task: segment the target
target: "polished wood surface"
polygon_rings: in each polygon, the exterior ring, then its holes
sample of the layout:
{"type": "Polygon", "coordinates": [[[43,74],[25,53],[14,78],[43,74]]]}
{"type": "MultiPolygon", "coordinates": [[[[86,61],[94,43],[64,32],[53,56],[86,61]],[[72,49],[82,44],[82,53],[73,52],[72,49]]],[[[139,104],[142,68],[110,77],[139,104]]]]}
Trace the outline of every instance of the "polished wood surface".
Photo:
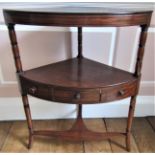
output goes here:
{"type": "Polygon", "coordinates": [[[99,88],[103,88],[112,86],[116,85],[116,86],[121,84],[133,82],[137,80],[137,78],[132,74],[128,72],[109,66],[103,64],[95,61],[84,58],[82,59],[75,58],[67,60],[48,65],[22,72],[20,75],[21,78],[27,79],[34,82],[38,82],[43,84],[46,85],[50,85],[56,87],[68,88],[73,89],[80,89],[99,88]]]}
{"type": "MultiPolygon", "coordinates": [[[[81,142],[67,141],[64,144],[64,141],[53,138],[36,137],[32,148],[29,150],[25,147],[27,142],[28,135],[26,125],[27,125],[25,121],[16,121],[12,122],[0,122],[0,137],[3,137],[0,142],[1,142],[0,152],[7,153],[30,152],[37,153],[46,152],[57,153],[55,152],[62,153],[72,153],[72,152],[76,153],[80,152],[91,153],[106,153],[110,152],[119,153],[127,152],[125,149],[125,139],[122,137],[114,137],[109,140],[94,141],[85,141],[81,142]]],[[[135,153],[138,152],[144,153],[145,152],[155,152],[155,129],[149,121],[155,119],[154,117],[150,117],[146,118],[134,118],[133,125],[131,137],[131,152],[135,153]]],[[[116,131],[121,132],[125,132],[126,122],[126,118],[107,118],[105,119],[84,119],[84,122],[89,129],[99,132],[112,132],[116,131]]],[[[38,121],[34,120],[34,129],[51,130],[58,130],[60,131],[69,129],[73,124],[75,120],[43,120],[38,121]]]]}
{"type": "Polygon", "coordinates": [[[20,24],[37,25],[41,25],[62,26],[79,26],[77,27],[84,26],[121,26],[138,25],[142,25],[148,23],[149,23],[151,16],[150,18],[151,11],[152,13],[152,8],[147,8],[135,7],[134,5],[131,7],[127,6],[123,8],[124,7],[116,7],[114,4],[109,6],[105,4],[101,6],[96,7],[95,8],[93,3],[90,7],[86,7],[82,5],[76,6],[68,5],[66,3],[66,6],[54,7],[39,8],[35,9],[36,8],[22,9],[8,9],[4,10],[4,15],[6,24],[12,23],[13,24],[20,24]]]}
{"type": "Polygon", "coordinates": [[[79,15],[88,14],[113,14],[133,14],[144,13],[152,11],[153,8],[151,4],[147,3],[144,4],[140,3],[136,4],[128,3],[104,3],[100,2],[102,3],[61,3],[51,4],[45,5],[41,7],[31,8],[25,8],[27,7],[22,8],[10,9],[9,10],[15,11],[32,12],[41,13],[39,12],[54,14],[81,14],[79,15]]]}
{"type": "MultiPolygon", "coordinates": [[[[139,83],[140,85],[141,73],[142,65],[144,53],[144,49],[146,41],[147,35],[148,26],[146,25],[141,25],[140,28],[141,26],[141,31],[139,41],[139,45],[137,55],[137,59],[135,69],[135,76],[138,77],[139,77],[139,83]]],[[[131,144],[130,146],[131,129],[134,113],[136,102],[136,97],[138,96],[134,95],[131,98],[129,109],[128,115],[127,128],[126,130],[127,134],[126,140],[127,150],[130,150],[131,144]]],[[[139,90],[139,85],[138,88],[139,90]]]]}
{"type": "Polygon", "coordinates": [[[67,60],[60,62],[41,67],[27,71],[22,72],[19,76],[22,84],[23,89],[23,93],[42,98],[49,100],[60,102],[69,103],[92,103],[107,102],[124,98],[134,95],[137,91],[138,78],[134,77],[134,75],[128,72],[115,68],[106,65],[84,58],[81,59],[77,58],[67,60]]]}
{"type": "MultiPolygon", "coordinates": [[[[131,129],[133,118],[136,101],[136,97],[138,93],[141,76],[141,71],[147,32],[150,22],[152,10],[126,8],[125,10],[110,8],[108,12],[104,7],[100,10],[96,11],[96,8],[89,8],[85,9],[80,7],[75,9],[75,12],[66,12],[67,8],[62,8],[62,11],[53,11],[48,9],[39,11],[35,10],[4,10],[5,21],[8,26],[9,34],[17,72],[17,76],[19,81],[23,103],[29,131],[29,141],[28,148],[31,148],[34,135],[38,135],[54,137],[69,140],[81,141],[86,140],[97,140],[108,139],[112,137],[121,135],[125,137],[126,141],[126,148],[129,152],[131,149],[130,139],[131,135],[131,129]],[[78,53],[77,58],[73,58],[71,59],[26,71],[23,71],[14,27],[15,24],[63,26],[77,26],[78,30],[78,53]],[[133,26],[137,25],[141,27],[140,37],[135,69],[134,74],[87,59],[82,52],[82,26],[133,26]],[[77,118],[71,129],[65,131],[41,130],[34,130],[31,115],[30,108],[27,96],[28,94],[40,98],[53,101],[67,103],[73,103],[79,106],[77,118]],[[126,132],[109,132],[101,133],[89,130],[86,126],[82,118],[82,104],[95,103],[102,103],[121,99],[131,97],[128,115],[126,132]]],[[[72,6],[70,10],[73,10],[72,6]]]]}

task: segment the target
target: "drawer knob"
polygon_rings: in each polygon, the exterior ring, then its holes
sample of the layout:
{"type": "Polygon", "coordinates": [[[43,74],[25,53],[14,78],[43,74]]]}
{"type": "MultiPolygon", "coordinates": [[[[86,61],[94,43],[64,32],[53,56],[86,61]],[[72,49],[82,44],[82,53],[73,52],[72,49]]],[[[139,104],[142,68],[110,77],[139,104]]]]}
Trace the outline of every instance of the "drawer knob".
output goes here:
{"type": "Polygon", "coordinates": [[[31,87],[33,88],[29,88],[29,92],[33,94],[35,94],[37,89],[35,88],[37,87],[31,87]]]}
{"type": "Polygon", "coordinates": [[[121,96],[125,94],[125,91],[124,90],[120,90],[119,93],[121,96]]]}
{"type": "Polygon", "coordinates": [[[75,99],[80,99],[81,97],[80,93],[76,93],[78,94],[75,94],[75,99]]]}

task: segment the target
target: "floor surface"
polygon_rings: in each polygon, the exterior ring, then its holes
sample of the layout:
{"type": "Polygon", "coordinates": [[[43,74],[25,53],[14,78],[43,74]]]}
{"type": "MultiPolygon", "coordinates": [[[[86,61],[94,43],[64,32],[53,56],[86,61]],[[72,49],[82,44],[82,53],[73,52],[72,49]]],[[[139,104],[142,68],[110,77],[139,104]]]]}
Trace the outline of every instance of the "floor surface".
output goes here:
{"type": "MultiPolygon", "coordinates": [[[[0,122],[0,152],[65,152],[63,153],[71,152],[99,152],[126,152],[125,147],[125,137],[114,137],[110,140],[96,141],[72,142],[59,140],[45,137],[35,137],[33,145],[29,151],[27,148],[28,136],[28,132],[27,125],[25,121],[16,121],[12,122],[0,122]]],[[[144,118],[134,118],[132,129],[131,144],[131,152],[155,152],[155,117],[146,117],[144,118]]],[[[125,131],[126,127],[126,118],[108,118],[106,119],[86,119],[85,122],[86,126],[92,130],[105,132],[106,131],[125,131]]],[[[44,121],[34,121],[34,125],[35,129],[57,129],[61,130],[68,129],[73,125],[74,120],[46,120],[44,121]]]]}

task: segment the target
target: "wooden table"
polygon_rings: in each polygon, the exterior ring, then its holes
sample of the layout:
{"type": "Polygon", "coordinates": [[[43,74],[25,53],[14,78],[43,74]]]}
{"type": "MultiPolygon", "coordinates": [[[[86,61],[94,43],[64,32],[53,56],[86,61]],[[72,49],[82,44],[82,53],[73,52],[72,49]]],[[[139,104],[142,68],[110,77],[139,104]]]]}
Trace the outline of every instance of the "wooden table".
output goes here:
{"type": "Polygon", "coordinates": [[[151,9],[148,9],[132,7],[121,8],[110,5],[93,7],[95,6],[66,6],[59,7],[61,6],[36,9],[24,9],[12,10],[8,9],[4,10],[5,21],[8,27],[15,63],[17,71],[17,75],[21,91],[29,132],[29,141],[28,148],[31,148],[32,141],[34,135],[50,136],[68,140],[99,140],[112,138],[114,136],[124,136],[126,139],[126,147],[129,152],[130,148],[130,140],[131,128],[134,112],[136,100],[136,97],[138,93],[141,76],[141,70],[148,27],[149,27],[152,11],[151,9]],[[52,26],[65,26],[70,27],[75,25],[78,29],[78,52],[77,57],[63,61],[55,63],[29,70],[23,72],[18,45],[16,37],[16,33],[14,28],[15,24],[33,25],[52,26]],[[139,45],[136,64],[134,73],[127,72],[89,59],[83,56],[82,49],[82,27],[109,27],[134,26],[136,25],[141,27],[141,32],[139,41],[139,45]],[[50,131],[34,130],[32,122],[30,109],[27,94],[43,99],[53,101],[65,103],[73,103],[79,105],[78,115],[75,123],[72,128],[66,131],[50,131]],[[98,104],[123,99],[131,96],[131,99],[128,116],[126,132],[125,133],[113,132],[101,133],[90,131],[84,124],[82,117],[82,104],[91,104],[95,103],[98,104]]]}

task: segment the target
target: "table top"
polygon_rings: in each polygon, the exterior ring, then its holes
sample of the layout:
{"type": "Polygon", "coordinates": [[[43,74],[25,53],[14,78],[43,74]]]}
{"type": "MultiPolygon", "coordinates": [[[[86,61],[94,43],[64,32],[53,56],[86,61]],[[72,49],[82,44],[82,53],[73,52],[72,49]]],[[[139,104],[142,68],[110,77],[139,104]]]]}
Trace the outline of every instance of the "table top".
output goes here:
{"type": "Polygon", "coordinates": [[[63,3],[63,5],[59,4],[52,5],[52,3],[47,6],[46,6],[35,8],[4,9],[4,16],[6,24],[20,24],[33,25],[56,26],[110,26],[122,26],[145,25],[149,25],[151,17],[153,5],[150,2],[149,6],[148,4],[142,5],[138,4],[120,4],[120,5],[116,3],[108,4],[110,3],[98,3],[100,4],[92,3],[86,3],[88,4],[78,3],[75,4],[71,3],[63,3]]]}
{"type": "Polygon", "coordinates": [[[150,22],[152,11],[151,6],[147,7],[147,5],[142,7],[139,5],[124,5],[100,3],[100,7],[99,4],[95,5],[92,3],[86,5],[86,4],[77,3],[73,5],[72,3],[66,3],[68,4],[60,5],[52,5],[52,4],[45,7],[33,8],[8,9],[4,9],[4,13],[5,23],[8,24],[20,24],[33,25],[54,26],[117,26],[123,26],[144,25],[149,24],[150,22]]]}
{"type": "Polygon", "coordinates": [[[132,13],[134,14],[136,13],[149,12],[153,10],[153,6],[152,3],[145,3],[147,4],[142,3],[136,4],[138,3],[53,3],[55,4],[49,3],[48,5],[44,5],[39,7],[29,8],[24,8],[8,9],[11,11],[30,12],[52,13],[74,14],[128,14],[132,13]]]}

